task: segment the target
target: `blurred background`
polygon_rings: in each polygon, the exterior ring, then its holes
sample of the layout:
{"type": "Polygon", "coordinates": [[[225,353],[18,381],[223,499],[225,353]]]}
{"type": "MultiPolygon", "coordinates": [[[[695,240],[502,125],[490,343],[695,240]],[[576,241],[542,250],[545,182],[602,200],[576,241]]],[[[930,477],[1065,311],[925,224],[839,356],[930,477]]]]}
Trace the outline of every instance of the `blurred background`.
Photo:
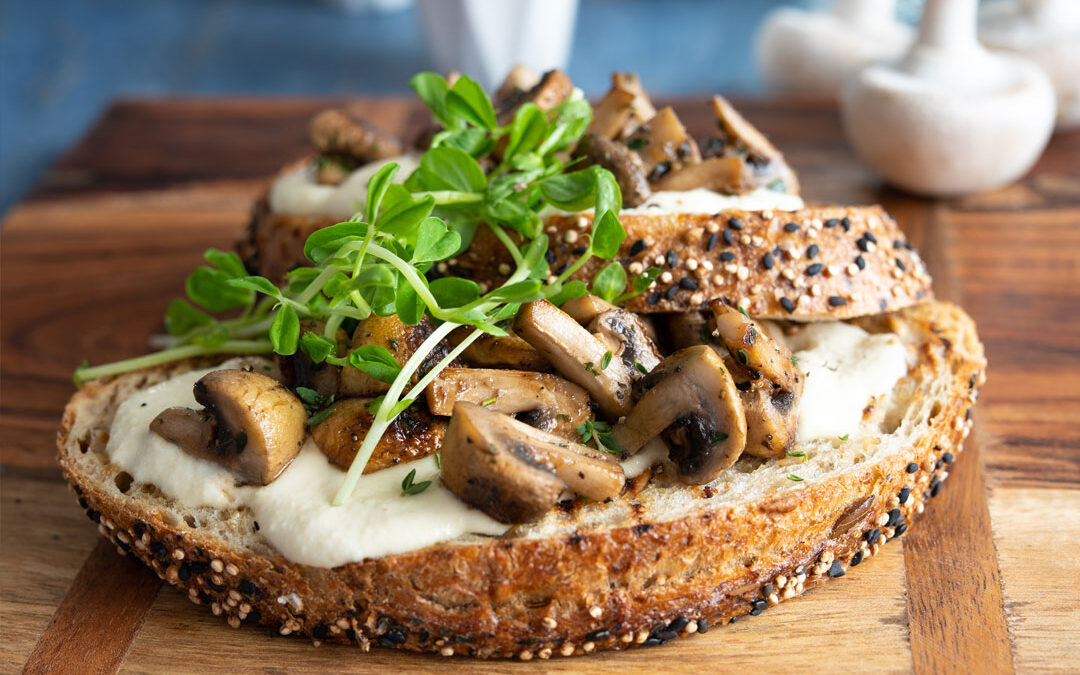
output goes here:
{"type": "Polygon", "coordinates": [[[902,54],[923,0],[372,0],[10,0],[0,3],[0,215],[25,193],[50,163],[84,133],[112,99],[124,96],[199,96],[388,95],[408,93],[408,77],[423,69],[443,70],[451,61],[490,87],[505,73],[501,62],[533,34],[528,51],[543,55],[534,67],[564,66],[574,82],[592,96],[606,91],[612,69],[637,71],[651,95],[717,92],[740,94],[793,89],[776,77],[809,81],[800,64],[807,49],[830,52],[827,59],[849,58],[846,35],[862,35],[865,56],[884,47],[902,54]],[[860,23],[859,30],[818,30],[817,45],[793,46],[787,36],[809,24],[805,15],[790,9],[787,26],[774,26],[772,50],[776,57],[772,70],[753,49],[765,15],[781,7],[819,9],[827,5],[860,23]],[[880,34],[863,28],[889,21],[880,34]],[[476,72],[496,62],[500,73],[476,72]]]}

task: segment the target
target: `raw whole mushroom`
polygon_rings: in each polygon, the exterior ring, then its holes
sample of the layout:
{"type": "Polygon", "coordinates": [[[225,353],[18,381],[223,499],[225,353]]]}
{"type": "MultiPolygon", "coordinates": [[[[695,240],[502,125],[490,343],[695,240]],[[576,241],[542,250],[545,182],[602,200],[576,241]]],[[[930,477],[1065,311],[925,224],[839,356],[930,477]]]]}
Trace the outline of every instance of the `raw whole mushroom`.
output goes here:
{"type": "Polygon", "coordinates": [[[936,196],[959,195],[999,187],[1024,175],[1038,159],[1052,132],[1055,114],[1055,95],[1048,76],[1034,64],[1015,56],[990,53],[975,40],[977,0],[927,0],[917,42],[898,65],[874,65],[860,72],[844,89],[841,99],[845,132],[859,158],[893,184],[914,193],[936,196]]]}

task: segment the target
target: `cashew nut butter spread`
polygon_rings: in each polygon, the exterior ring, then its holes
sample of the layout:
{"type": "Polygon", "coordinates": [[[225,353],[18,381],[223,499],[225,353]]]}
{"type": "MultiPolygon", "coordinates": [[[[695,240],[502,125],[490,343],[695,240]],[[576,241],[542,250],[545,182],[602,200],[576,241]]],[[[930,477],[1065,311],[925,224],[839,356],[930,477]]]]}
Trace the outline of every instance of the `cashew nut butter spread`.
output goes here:
{"type": "MultiPolygon", "coordinates": [[[[339,508],[330,504],[344,477],[344,472],[331,464],[309,437],[296,459],[269,486],[238,486],[228,470],[192,456],[149,430],[149,422],[162,410],[175,406],[197,407],[192,391],[194,383],[210,370],[187,372],[131,395],[117,409],[106,450],[112,462],[131,474],[136,481],[155,485],[163,494],[188,507],[247,508],[253,513],[262,534],[284,557],[297,563],[326,567],[415,550],[469,533],[501,535],[508,527],[465,505],[439,483],[435,461],[429,457],[362,476],[349,502],[339,508]],[[416,469],[415,483],[431,479],[430,488],[413,496],[401,496],[401,483],[411,469],[416,469]]],[[[859,434],[863,409],[876,396],[888,392],[907,371],[906,351],[895,334],[872,335],[857,327],[841,323],[816,323],[787,339],[806,378],[799,413],[798,441],[859,434]]],[[[634,476],[664,457],[665,447],[655,441],[622,464],[628,476],[634,476]]]]}

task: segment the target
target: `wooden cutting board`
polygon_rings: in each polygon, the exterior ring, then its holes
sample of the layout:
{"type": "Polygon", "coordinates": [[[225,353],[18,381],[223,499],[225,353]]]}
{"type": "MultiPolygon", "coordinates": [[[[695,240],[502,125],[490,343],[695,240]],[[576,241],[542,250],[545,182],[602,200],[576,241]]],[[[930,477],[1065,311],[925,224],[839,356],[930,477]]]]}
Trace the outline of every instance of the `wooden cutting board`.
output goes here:
{"type": "MultiPolygon", "coordinates": [[[[931,266],[938,296],[960,302],[976,318],[990,358],[989,380],[977,409],[975,432],[941,493],[909,533],[842,578],[751,619],[662,647],[526,664],[474,661],[310,644],[305,640],[274,638],[255,626],[232,629],[103,541],[81,512],[54,464],[54,439],[61,408],[72,392],[71,371],[83,358],[98,363],[143,353],[150,334],[160,331],[163,311],[207,246],[227,247],[241,234],[251,202],[279,166],[305,154],[305,120],[328,101],[178,100],[118,102],[83,141],[50,170],[32,195],[8,214],[0,234],[0,497],[0,618],[3,628],[0,669],[33,672],[358,672],[383,668],[413,672],[591,671],[621,673],[681,670],[876,672],[1080,672],[1080,402],[1080,133],[1058,135],[1030,177],[1004,190],[949,202],[922,200],[889,191],[857,164],[844,144],[836,111],[815,101],[745,100],[739,108],[786,152],[811,200],[883,204],[894,214],[931,266]]],[[[394,133],[417,129],[425,117],[404,100],[366,100],[358,104],[371,119],[394,133]]],[[[704,103],[683,101],[676,105],[696,134],[712,126],[704,103]]]]}

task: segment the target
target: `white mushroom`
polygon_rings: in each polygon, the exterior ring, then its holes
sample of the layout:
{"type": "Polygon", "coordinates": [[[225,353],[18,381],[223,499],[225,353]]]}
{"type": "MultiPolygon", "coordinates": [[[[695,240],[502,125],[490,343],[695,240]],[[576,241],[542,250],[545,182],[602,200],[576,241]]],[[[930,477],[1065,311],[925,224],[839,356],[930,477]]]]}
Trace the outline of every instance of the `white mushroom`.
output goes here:
{"type": "Polygon", "coordinates": [[[206,408],[202,412],[184,408],[169,408],[158,415],[150,424],[151,431],[174,443],[195,456],[221,464],[244,482],[264,485],[272,482],[299,452],[305,436],[307,415],[300,401],[285,387],[275,380],[264,375],[242,370],[216,370],[202,377],[194,386],[195,399],[206,408]]]}
{"type": "Polygon", "coordinates": [[[675,464],[683,482],[702,484],[710,482],[735,462],[742,452],[746,441],[746,419],[735,383],[720,357],[709,347],[700,345],[681,350],[665,359],[634,387],[641,393],[636,404],[624,420],[613,427],[612,437],[627,452],[634,453],[651,440],[662,434],[669,447],[669,457],[675,464]]]}
{"type": "MultiPolygon", "coordinates": [[[[381,437],[365,466],[364,473],[368,474],[404,462],[412,461],[436,453],[441,446],[446,429],[446,420],[435,418],[419,405],[414,405],[407,408],[396,417],[381,437]]],[[[359,398],[336,400],[330,407],[330,412],[323,420],[311,427],[312,438],[323,453],[335,466],[348,470],[373,423],[372,404],[375,399],[359,398]]]]}
{"type": "Polygon", "coordinates": [[[456,405],[441,451],[442,481],[450,491],[464,501],[502,522],[518,523],[535,521],[554,507],[563,491],[567,489],[594,500],[604,500],[618,496],[625,484],[625,472],[611,455],[539,430],[505,415],[471,403],[461,402],[456,405]]]}
{"type": "Polygon", "coordinates": [[[975,34],[977,0],[927,0],[917,42],[898,65],[874,65],[860,72],[844,89],[841,101],[846,134],[859,158],[894,185],[917,194],[951,196],[999,187],[1022,176],[1035,163],[1049,139],[1055,116],[1055,95],[1048,76],[1034,64],[1015,56],[991,53],[978,44],[975,34]]]}

